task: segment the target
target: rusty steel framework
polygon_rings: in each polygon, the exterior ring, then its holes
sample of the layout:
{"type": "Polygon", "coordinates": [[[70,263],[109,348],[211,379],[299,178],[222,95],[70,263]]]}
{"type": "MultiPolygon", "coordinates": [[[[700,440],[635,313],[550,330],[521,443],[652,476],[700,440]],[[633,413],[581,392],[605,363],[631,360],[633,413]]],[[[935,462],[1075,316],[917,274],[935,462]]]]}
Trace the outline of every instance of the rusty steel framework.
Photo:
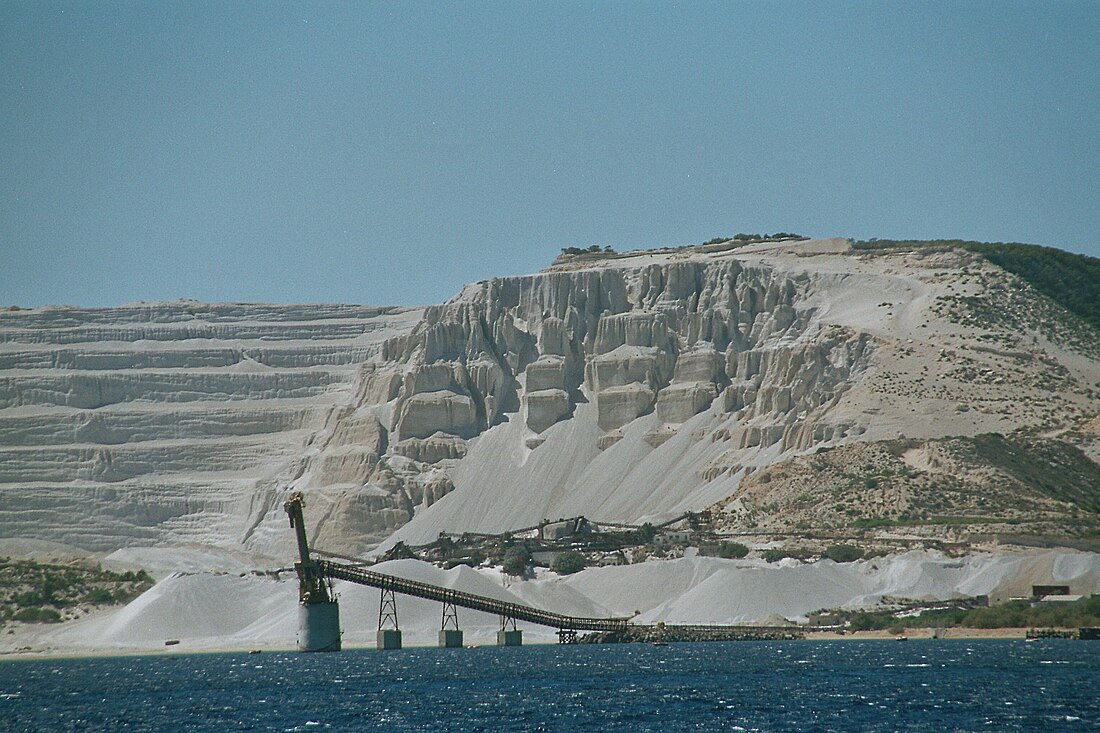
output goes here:
{"type": "Polygon", "coordinates": [[[307,540],[305,524],[303,515],[304,499],[301,493],[295,491],[284,504],[291,528],[295,529],[297,543],[299,554],[299,561],[294,564],[299,578],[299,599],[302,604],[321,604],[333,603],[335,599],[331,586],[331,580],[327,580],[317,561],[311,558],[307,540]]]}

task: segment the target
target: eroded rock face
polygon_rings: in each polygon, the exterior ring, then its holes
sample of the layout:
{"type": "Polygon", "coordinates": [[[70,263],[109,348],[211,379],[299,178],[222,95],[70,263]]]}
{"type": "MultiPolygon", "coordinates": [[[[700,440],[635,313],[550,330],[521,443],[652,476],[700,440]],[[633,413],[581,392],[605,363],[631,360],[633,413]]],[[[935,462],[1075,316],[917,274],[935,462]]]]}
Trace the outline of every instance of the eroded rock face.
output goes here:
{"type": "Polygon", "coordinates": [[[352,306],[213,306],[188,302],[109,309],[50,309],[0,314],[0,523],[8,533],[103,551],[130,544],[193,543],[232,546],[288,558],[294,550],[280,505],[291,489],[308,493],[311,538],[322,548],[356,553],[390,537],[415,543],[434,540],[440,531],[502,531],[565,515],[626,522],[701,509],[728,495],[753,471],[820,445],[893,438],[907,430],[926,436],[1004,432],[1092,409],[1088,386],[1100,383],[1100,366],[1051,346],[1039,348],[1043,324],[1014,331],[947,320],[970,300],[1021,288],[965,253],[864,254],[806,244],[747,254],[722,248],[623,255],[603,262],[471,284],[448,303],[423,309],[375,309],[352,306]]]}
{"type": "MultiPolygon", "coordinates": [[[[741,447],[802,446],[831,433],[835,425],[805,427],[805,418],[837,397],[868,363],[871,340],[845,329],[826,329],[814,321],[814,308],[804,302],[809,278],[725,258],[499,278],[471,285],[450,302],[429,308],[409,334],[388,341],[373,364],[362,369],[358,391],[363,404],[372,399],[389,404],[375,412],[383,418],[389,448],[355,465],[357,482],[373,492],[348,507],[376,503],[386,518],[371,525],[388,527],[440,498],[455,485],[441,480],[462,465],[469,444],[494,426],[519,421],[524,428],[523,447],[537,452],[556,425],[573,419],[579,405],[590,404],[599,432],[589,445],[601,452],[614,448],[634,421],[656,415],[660,427],[647,429],[644,442],[656,450],[674,438],[680,426],[704,412],[743,417],[743,427],[726,428],[725,439],[741,447]],[[426,490],[420,476],[436,476],[426,490]]],[[[317,478],[350,461],[327,446],[309,465],[296,488],[316,489],[317,478]]],[[[729,470],[719,455],[705,471],[718,476],[729,470]]],[[[336,416],[333,435],[340,435],[344,416],[336,416]]]]}
{"type": "Polygon", "coordinates": [[[633,269],[601,269],[492,280],[470,286],[452,302],[428,309],[425,319],[409,336],[387,344],[384,357],[405,370],[391,430],[400,437],[424,437],[436,431],[469,439],[526,405],[520,416],[536,434],[569,417],[585,394],[598,405],[600,428],[612,431],[656,409],[664,423],[682,423],[711,406],[721,393],[723,409],[734,410],[760,399],[759,410],[787,413],[801,402],[790,390],[812,389],[813,380],[803,381],[816,367],[827,367],[825,355],[786,348],[773,368],[774,342],[799,340],[813,317],[812,309],[798,306],[798,295],[805,282],[766,268],[747,268],[734,259],[715,262],[676,262],[633,269]],[[767,381],[783,382],[783,386],[760,388],[767,381]],[[757,378],[762,370],[775,378],[757,378]]]}
{"type": "Polygon", "coordinates": [[[526,407],[525,420],[528,427],[536,433],[540,433],[570,414],[572,407],[572,402],[567,392],[561,389],[544,389],[538,391],[528,392],[525,399],[526,407]]]}
{"type": "MultiPolygon", "coordinates": [[[[360,487],[377,470],[387,449],[387,431],[377,417],[356,405],[388,400],[397,386],[361,371],[392,337],[408,332],[421,317],[421,310],[332,305],[209,304],[181,301],[106,308],[53,307],[0,312],[0,536],[64,543],[83,550],[108,551],[128,546],[173,543],[237,547],[249,543],[288,481],[301,472],[315,435],[327,434],[328,449],[316,457],[317,484],[360,487]]],[[[384,503],[366,497],[356,505],[368,514],[385,508],[384,503]]]]}

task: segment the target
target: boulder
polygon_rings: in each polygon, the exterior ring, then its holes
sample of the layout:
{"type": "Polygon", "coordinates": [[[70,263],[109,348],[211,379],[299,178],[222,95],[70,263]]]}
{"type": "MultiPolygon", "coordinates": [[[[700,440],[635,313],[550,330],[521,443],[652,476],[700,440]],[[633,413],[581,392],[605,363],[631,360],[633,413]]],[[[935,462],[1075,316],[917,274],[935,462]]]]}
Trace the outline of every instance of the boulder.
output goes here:
{"type": "Polygon", "coordinates": [[[655,392],[639,383],[634,383],[628,385],[608,388],[597,393],[598,424],[602,430],[614,430],[651,411],[656,397],[655,392]]]}
{"type": "Polygon", "coordinates": [[[656,405],[657,412],[663,422],[668,423],[682,423],[709,407],[717,395],[717,388],[712,382],[690,382],[688,383],[673,383],[661,390],[658,394],[656,405]]]}
{"type": "Polygon", "coordinates": [[[601,451],[606,450],[620,441],[623,437],[621,430],[616,429],[598,436],[596,443],[596,447],[601,451]]]}
{"type": "Polygon", "coordinates": [[[534,392],[529,392],[526,396],[526,423],[529,428],[537,433],[541,433],[552,425],[571,414],[572,404],[567,393],[560,389],[547,389],[534,392]]]}
{"type": "Polygon", "coordinates": [[[473,438],[477,433],[477,421],[476,410],[471,397],[444,390],[425,393],[414,394],[403,402],[395,424],[394,433],[398,441],[410,438],[427,438],[438,431],[463,438],[473,438]]]}

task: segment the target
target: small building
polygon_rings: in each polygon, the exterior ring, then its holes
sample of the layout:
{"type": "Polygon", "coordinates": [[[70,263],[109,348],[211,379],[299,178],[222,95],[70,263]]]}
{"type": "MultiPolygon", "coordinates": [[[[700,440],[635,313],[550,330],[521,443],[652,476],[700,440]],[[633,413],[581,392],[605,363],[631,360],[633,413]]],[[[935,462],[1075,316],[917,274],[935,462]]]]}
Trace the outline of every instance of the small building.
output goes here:
{"type": "Polygon", "coordinates": [[[844,618],[838,614],[832,613],[815,613],[808,616],[808,624],[813,627],[836,627],[843,626],[845,622],[844,618]]]}
{"type": "Polygon", "coordinates": [[[666,530],[661,532],[654,537],[654,544],[662,546],[679,545],[685,545],[691,542],[692,534],[689,530],[666,530]]]}
{"type": "Polygon", "coordinates": [[[548,541],[557,541],[578,535],[592,533],[592,527],[585,517],[577,517],[570,519],[563,519],[553,522],[548,522],[540,526],[539,533],[542,539],[548,541]]]}
{"type": "Polygon", "coordinates": [[[1083,595],[1061,594],[1050,594],[1042,597],[1037,600],[1036,603],[1041,604],[1054,604],[1073,603],[1081,600],[1085,597],[1083,595]]]}
{"type": "Polygon", "coordinates": [[[530,553],[533,565],[551,567],[556,558],[564,552],[560,550],[541,550],[530,553]]]}
{"type": "Polygon", "coordinates": [[[607,553],[600,557],[597,563],[598,567],[617,566],[627,565],[627,561],[625,555],[619,551],[607,553]]]}
{"type": "Polygon", "coordinates": [[[1071,594],[1071,589],[1069,585],[1032,585],[1032,598],[1041,599],[1047,596],[1063,596],[1071,594]]]}

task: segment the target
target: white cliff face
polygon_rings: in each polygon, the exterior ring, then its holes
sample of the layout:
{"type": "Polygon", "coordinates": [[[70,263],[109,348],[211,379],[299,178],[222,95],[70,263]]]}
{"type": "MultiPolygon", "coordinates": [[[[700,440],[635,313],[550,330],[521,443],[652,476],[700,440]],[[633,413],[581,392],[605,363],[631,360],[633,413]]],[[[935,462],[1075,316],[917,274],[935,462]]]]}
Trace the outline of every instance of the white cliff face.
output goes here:
{"type": "Polygon", "coordinates": [[[656,520],[707,507],[734,494],[745,475],[790,455],[851,441],[999,432],[1075,420],[1100,408],[1088,388],[1100,384],[1100,364],[1051,340],[1042,318],[1023,318],[1029,329],[1020,333],[958,319],[951,309],[968,299],[1027,287],[994,266],[962,252],[855,253],[842,239],[736,249],[720,246],[565,263],[538,275],[495,279],[470,285],[451,302],[427,309],[424,320],[408,335],[388,343],[374,378],[389,373],[392,447],[419,440],[447,441],[455,457],[436,460],[434,476],[445,475],[455,490],[420,504],[413,519],[390,539],[426,543],[444,530],[500,532],[559,517],[582,515],[607,522],[656,520]]]}
{"type": "Polygon", "coordinates": [[[420,318],[419,310],[346,306],[211,305],[186,301],[94,309],[62,307],[0,312],[0,534],[7,538],[44,539],[98,552],[135,545],[204,543],[240,548],[271,501],[263,498],[280,484],[276,478],[300,463],[310,438],[344,405],[354,402],[359,365],[378,353],[384,341],[407,330],[420,318]]]}
{"type": "Polygon", "coordinates": [[[1100,362],[1059,345],[1038,322],[1017,333],[957,318],[952,310],[971,299],[1024,286],[973,255],[950,251],[855,254],[842,239],[738,248],[723,245],[567,261],[537,275],[494,279],[469,285],[451,301],[421,310],[328,306],[213,306],[179,303],[106,309],[48,309],[0,314],[0,524],[7,534],[105,550],[128,545],[203,542],[286,558],[294,553],[280,505],[290,490],[306,491],[312,536],[317,547],[356,555],[383,541],[431,542],[442,530],[500,532],[560,517],[583,515],[595,520],[639,522],[707,508],[734,495],[745,475],[789,456],[850,441],[935,437],[1064,424],[1100,409],[1092,388],[1100,385],[1100,362]]]}
{"type": "Polygon", "coordinates": [[[822,320],[810,297],[818,278],[808,272],[725,253],[629,258],[578,270],[550,271],[533,276],[496,279],[472,285],[447,304],[427,309],[424,320],[410,334],[387,345],[379,371],[404,375],[394,397],[391,431],[395,446],[431,435],[457,442],[465,458],[441,463],[457,490],[419,513],[396,537],[416,542],[432,539],[441,530],[501,531],[551,518],[581,514],[604,520],[635,521],[704,507],[728,493],[743,474],[743,466],[726,459],[732,447],[741,464],[768,462],[781,452],[852,435],[866,429],[852,421],[833,419],[829,411],[869,366],[874,347],[872,335],[822,320]]]}

